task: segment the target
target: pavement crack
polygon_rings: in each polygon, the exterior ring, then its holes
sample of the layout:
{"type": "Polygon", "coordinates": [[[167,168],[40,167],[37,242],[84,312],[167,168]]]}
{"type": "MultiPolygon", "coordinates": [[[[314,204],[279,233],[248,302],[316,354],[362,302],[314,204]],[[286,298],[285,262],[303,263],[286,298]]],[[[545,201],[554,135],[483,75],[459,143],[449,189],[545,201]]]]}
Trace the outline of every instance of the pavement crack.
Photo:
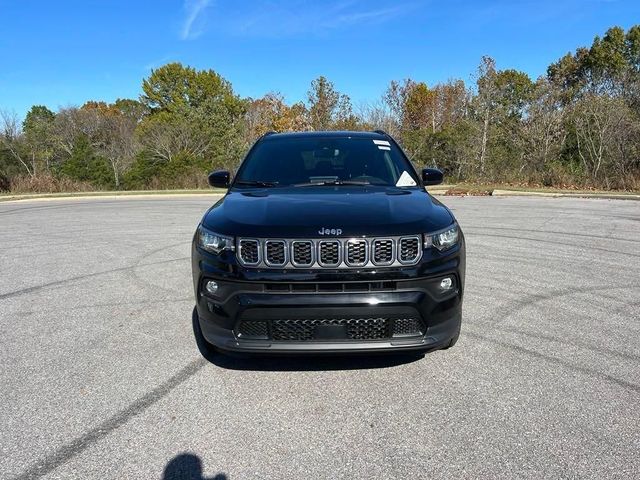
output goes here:
{"type": "Polygon", "coordinates": [[[187,259],[190,257],[180,257],[182,258],[177,258],[144,264],[135,263],[137,264],[108,270],[69,278],[38,285],[0,294],[0,300],[30,293],[46,288],[58,286],[71,282],[99,276],[112,273],[122,272],[126,272],[141,266],[147,266],[163,264],[187,259]]]}
{"type": "Polygon", "coordinates": [[[585,367],[579,366],[555,357],[541,353],[531,349],[526,348],[506,342],[497,340],[477,333],[466,330],[464,334],[492,343],[519,353],[539,358],[587,375],[601,377],[619,386],[640,394],[640,385],[635,384],[602,372],[585,367]]]}
{"type": "Polygon", "coordinates": [[[194,375],[209,363],[205,358],[199,357],[188,364],[166,381],[102,423],[71,442],[64,445],[24,472],[12,478],[15,480],[28,480],[41,478],[80,454],[134,417],[140,414],[166,396],[174,389],[194,375]]]}
{"type": "Polygon", "coordinates": [[[477,237],[502,238],[512,240],[521,240],[552,245],[555,245],[572,248],[585,248],[591,250],[596,250],[612,254],[623,255],[640,258],[640,254],[637,254],[620,250],[614,250],[593,246],[578,245],[567,242],[554,241],[524,236],[503,235],[482,233],[472,230],[465,229],[465,233],[477,237]]]}

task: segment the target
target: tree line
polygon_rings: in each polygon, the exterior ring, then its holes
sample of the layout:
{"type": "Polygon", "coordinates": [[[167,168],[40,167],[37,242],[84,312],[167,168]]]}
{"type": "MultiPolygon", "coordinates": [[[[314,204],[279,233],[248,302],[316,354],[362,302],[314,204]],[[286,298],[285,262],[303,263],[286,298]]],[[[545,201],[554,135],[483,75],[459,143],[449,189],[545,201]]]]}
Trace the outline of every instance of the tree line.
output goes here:
{"type": "Polygon", "coordinates": [[[266,131],[340,130],[385,130],[397,139],[416,166],[433,166],[443,170],[449,182],[514,183],[545,186],[640,190],[640,24],[625,30],[619,27],[610,28],[603,37],[595,36],[591,47],[582,47],[551,64],[545,75],[533,81],[526,73],[513,69],[499,70],[493,58],[483,57],[469,85],[459,78],[431,86],[417,80],[392,81],[379,100],[355,107],[348,96],[336,90],[334,84],[322,75],[311,82],[305,101],[288,105],[281,93],[271,92],[260,98],[240,98],[228,81],[213,70],[199,70],[177,63],[170,63],[152,71],[142,82],[142,93],[138,99],[119,99],[112,103],[92,100],[79,107],[66,107],[54,112],[44,106],[33,105],[22,122],[13,114],[0,110],[0,191],[41,191],[173,188],[206,187],[206,172],[218,168],[235,169],[252,143],[266,131]]]}

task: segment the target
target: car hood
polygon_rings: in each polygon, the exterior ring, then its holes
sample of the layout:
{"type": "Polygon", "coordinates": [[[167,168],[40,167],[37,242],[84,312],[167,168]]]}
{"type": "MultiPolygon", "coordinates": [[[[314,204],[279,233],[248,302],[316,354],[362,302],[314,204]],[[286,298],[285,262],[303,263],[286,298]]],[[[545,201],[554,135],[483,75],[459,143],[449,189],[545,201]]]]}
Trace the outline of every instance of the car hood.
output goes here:
{"type": "Polygon", "coordinates": [[[322,186],[324,187],[309,187],[241,190],[231,190],[205,214],[202,225],[218,233],[236,236],[283,238],[315,238],[323,236],[385,236],[415,234],[434,231],[445,228],[453,222],[453,216],[445,206],[421,189],[407,189],[372,187],[322,186]]]}

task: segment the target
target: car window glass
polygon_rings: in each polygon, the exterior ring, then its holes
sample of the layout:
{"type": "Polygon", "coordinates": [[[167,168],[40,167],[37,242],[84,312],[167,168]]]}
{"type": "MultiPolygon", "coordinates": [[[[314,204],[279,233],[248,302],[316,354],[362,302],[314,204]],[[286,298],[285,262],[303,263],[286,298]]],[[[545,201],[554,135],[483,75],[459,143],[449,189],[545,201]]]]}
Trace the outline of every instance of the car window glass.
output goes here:
{"type": "Polygon", "coordinates": [[[350,138],[346,137],[326,138],[305,137],[290,139],[268,139],[258,144],[245,161],[238,174],[238,180],[245,181],[273,182],[282,185],[288,185],[308,182],[338,180],[343,181],[356,180],[378,185],[395,185],[403,171],[408,171],[413,177],[413,171],[405,158],[395,145],[381,147],[368,138],[350,138]]]}

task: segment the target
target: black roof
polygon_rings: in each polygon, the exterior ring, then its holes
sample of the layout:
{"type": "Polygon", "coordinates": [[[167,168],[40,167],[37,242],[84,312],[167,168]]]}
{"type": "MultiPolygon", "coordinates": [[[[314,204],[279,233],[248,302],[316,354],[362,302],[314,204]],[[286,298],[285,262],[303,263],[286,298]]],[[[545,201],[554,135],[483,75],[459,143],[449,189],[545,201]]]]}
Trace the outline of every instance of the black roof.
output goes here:
{"type": "Polygon", "coordinates": [[[348,137],[372,139],[387,139],[386,135],[382,133],[369,131],[304,131],[301,132],[270,133],[263,138],[264,140],[275,139],[302,138],[325,138],[348,137]]]}

